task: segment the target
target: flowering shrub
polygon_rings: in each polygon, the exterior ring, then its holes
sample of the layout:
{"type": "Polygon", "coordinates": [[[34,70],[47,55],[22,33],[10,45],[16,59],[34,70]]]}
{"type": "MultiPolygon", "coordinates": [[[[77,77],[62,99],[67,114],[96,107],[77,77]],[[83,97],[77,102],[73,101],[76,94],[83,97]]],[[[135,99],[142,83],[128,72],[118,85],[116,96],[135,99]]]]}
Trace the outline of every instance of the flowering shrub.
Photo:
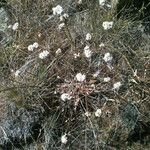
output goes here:
{"type": "Polygon", "coordinates": [[[69,149],[73,150],[78,149],[115,149],[116,147],[128,149],[130,135],[134,133],[139,123],[144,120],[148,120],[142,124],[149,122],[149,117],[145,110],[149,110],[148,103],[150,89],[149,88],[149,50],[146,46],[149,40],[145,41],[143,34],[139,27],[139,22],[133,22],[130,20],[117,20],[110,9],[109,2],[105,0],[99,0],[99,3],[89,1],[79,0],[69,4],[65,1],[38,1],[30,6],[34,7],[29,9],[26,3],[21,5],[17,4],[13,6],[21,8],[15,10],[18,15],[17,22],[11,27],[12,31],[12,42],[10,43],[0,51],[0,63],[2,67],[0,69],[2,83],[0,87],[1,92],[7,91],[6,97],[17,103],[21,104],[25,107],[40,106],[44,109],[45,113],[44,123],[42,122],[42,126],[41,133],[35,138],[35,142],[40,143],[45,150],[54,149],[69,149]],[[132,120],[125,106],[126,102],[134,106],[134,112],[140,112],[137,119],[133,128],[129,127],[128,120],[132,120]],[[47,119],[52,115],[52,123],[47,119]],[[46,129],[46,125],[50,125],[50,129],[46,129]],[[106,20],[114,20],[112,21],[104,21],[106,20]],[[84,11],[85,19],[83,16],[84,11]],[[66,7],[72,5],[68,8],[66,7]]]}

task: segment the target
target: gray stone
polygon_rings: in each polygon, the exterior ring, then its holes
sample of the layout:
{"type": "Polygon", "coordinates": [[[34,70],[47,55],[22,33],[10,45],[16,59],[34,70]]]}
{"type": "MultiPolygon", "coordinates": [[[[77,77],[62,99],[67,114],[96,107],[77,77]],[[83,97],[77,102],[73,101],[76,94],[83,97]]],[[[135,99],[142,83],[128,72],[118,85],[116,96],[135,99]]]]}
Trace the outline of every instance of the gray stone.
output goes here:
{"type": "Polygon", "coordinates": [[[1,7],[0,10],[0,46],[3,45],[5,45],[10,39],[10,34],[8,29],[8,25],[10,21],[10,19],[9,15],[5,9],[6,8],[1,7]]]}
{"type": "Polygon", "coordinates": [[[120,110],[120,117],[122,125],[129,129],[129,130],[133,130],[139,118],[139,112],[135,105],[128,103],[124,105],[123,105],[121,109],[120,110]]]}
{"type": "Polygon", "coordinates": [[[42,121],[44,118],[44,113],[42,109],[43,108],[17,108],[16,104],[14,103],[10,103],[7,107],[3,115],[4,116],[3,119],[0,120],[0,146],[1,146],[5,149],[12,149],[15,147],[19,147],[31,142],[37,137],[42,127],[42,121]]]}

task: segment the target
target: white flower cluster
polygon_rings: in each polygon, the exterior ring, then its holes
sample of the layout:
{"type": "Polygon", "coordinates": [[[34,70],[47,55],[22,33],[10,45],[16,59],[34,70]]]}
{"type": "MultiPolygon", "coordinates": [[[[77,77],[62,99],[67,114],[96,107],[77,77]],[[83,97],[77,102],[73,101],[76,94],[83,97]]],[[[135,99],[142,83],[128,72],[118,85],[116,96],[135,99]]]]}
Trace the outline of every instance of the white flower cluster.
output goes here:
{"type": "Polygon", "coordinates": [[[63,9],[60,5],[56,5],[58,6],[52,8],[53,14],[54,15],[61,15],[63,11],[63,9]]]}
{"type": "Polygon", "coordinates": [[[91,115],[91,113],[87,111],[83,114],[87,117],[90,117],[91,115]]]}
{"type": "Polygon", "coordinates": [[[45,59],[47,56],[48,58],[49,52],[46,50],[45,50],[39,54],[39,58],[41,59],[45,59]]]}
{"type": "Polygon", "coordinates": [[[65,22],[64,21],[70,16],[66,13],[63,13],[64,9],[63,10],[62,6],[58,5],[57,6],[52,8],[53,14],[54,15],[61,16],[59,18],[61,22],[58,26],[59,31],[60,30],[65,26],[65,22]]]}
{"type": "Polygon", "coordinates": [[[28,46],[28,51],[33,51],[34,49],[39,47],[39,44],[36,42],[28,46]]]}
{"type": "Polygon", "coordinates": [[[63,93],[60,98],[61,98],[62,101],[70,100],[72,97],[67,93],[63,93]]]}
{"type": "Polygon", "coordinates": [[[78,73],[76,76],[77,81],[82,82],[86,79],[86,75],[82,74],[83,73],[78,73]]]}
{"type": "Polygon", "coordinates": [[[108,82],[112,79],[110,77],[106,77],[102,80],[105,82],[108,82]]]}
{"type": "Polygon", "coordinates": [[[66,13],[64,13],[64,14],[60,16],[60,21],[63,21],[65,20],[70,16],[66,13]]]}
{"type": "Polygon", "coordinates": [[[14,72],[15,77],[18,77],[20,75],[21,71],[20,70],[16,70],[15,74],[14,72]]]}
{"type": "Polygon", "coordinates": [[[67,134],[65,132],[65,134],[61,136],[61,142],[62,144],[66,144],[68,141],[67,134]]]}
{"type": "Polygon", "coordinates": [[[97,109],[95,113],[95,114],[96,117],[100,117],[102,113],[102,110],[101,109],[97,109]]]}
{"type": "Polygon", "coordinates": [[[105,23],[104,21],[102,25],[104,29],[104,30],[108,30],[112,28],[113,26],[113,22],[112,21],[108,22],[110,21],[105,21],[105,23]]]}
{"type": "Polygon", "coordinates": [[[106,0],[99,0],[99,4],[100,6],[104,6],[106,2],[106,0]]]}
{"type": "Polygon", "coordinates": [[[103,56],[103,60],[107,63],[110,63],[111,62],[113,58],[111,54],[109,53],[105,53],[104,58],[103,56]]]}
{"type": "Polygon", "coordinates": [[[92,37],[90,33],[87,33],[86,36],[86,40],[89,41],[93,38],[92,37]]]}
{"type": "Polygon", "coordinates": [[[99,0],[99,5],[103,7],[106,6],[109,8],[111,8],[111,5],[107,4],[107,1],[105,0],[99,0]]]}
{"type": "Polygon", "coordinates": [[[19,25],[19,23],[17,22],[12,25],[12,30],[14,30],[14,31],[18,29],[19,25]]]}
{"type": "Polygon", "coordinates": [[[75,59],[79,57],[80,57],[80,53],[74,53],[74,57],[75,59]]]}
{"type": "Polygon", "coordinates": [[[84,53],[85,57],[90,58],[92,55],[92,53],[89,46],[88,45],[84,47],[84,53]]]}
{"type": "Polygon", "coordinates": [[[105,47],[105,44],[103,43],[102,42],[99,46],[100,48],[105,47]]]}
{"type": "Polygon", "coordinates": [[[122,82],[116,82],[115,84],[114,82],[113,89],[116,91],[118,91],[120,88],[122,84],[120,83],[122,82]]]}
{"type": "Polygon", "coordinates": [[[78,0],[77,2],[78,4],[82,4],[82,0],[78,0]]]}
{"type": "Polygon", "coordinates": [[[64,21],[57,26],[59,27],[57,28],[60,30],[65,26],[65,22],[64,22],[69,16],[68,14],[64,13],[64,14],[60,16],[60,21],[64,21]]]}
{"type": "Polygon", "coordinates": [[[61,30],[65,25],[65,23],[61,23],[58,25],[58,29],[61,30]]]}

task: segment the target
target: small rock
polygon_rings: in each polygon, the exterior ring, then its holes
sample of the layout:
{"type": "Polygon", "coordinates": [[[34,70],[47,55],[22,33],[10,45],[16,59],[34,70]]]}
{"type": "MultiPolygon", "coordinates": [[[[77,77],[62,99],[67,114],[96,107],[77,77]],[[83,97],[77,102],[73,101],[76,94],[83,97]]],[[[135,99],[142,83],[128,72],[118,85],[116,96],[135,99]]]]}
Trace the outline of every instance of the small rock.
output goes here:
{"type": "Polygon", "coordinates": [[[5,45],[9,40],[10,42],[11,36],[8,34],[10,34],[8,28],[8,24],[10,21],[11,20],[6,10],[2,7],[0,9],[0,46],[5,45]]]}

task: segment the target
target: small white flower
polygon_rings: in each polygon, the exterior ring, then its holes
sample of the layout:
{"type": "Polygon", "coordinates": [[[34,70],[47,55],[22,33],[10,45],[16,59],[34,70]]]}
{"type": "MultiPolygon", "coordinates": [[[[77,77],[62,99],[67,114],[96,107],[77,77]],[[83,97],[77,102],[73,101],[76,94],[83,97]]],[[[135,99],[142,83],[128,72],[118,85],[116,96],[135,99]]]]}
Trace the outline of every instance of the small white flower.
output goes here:
{"type": "Polygon", "coordinates": [[[86,112],[83,114],[87,117],[90,117],[91,115],[91,113],[87,111],[88,112],[86,112]]]}
{"type": "Polygon", "coordinates": [[[102,43],[98,46],[101,47],[105,47],[105,45],[106,44],[102,43]]]}
{"type": "Polygon", "coordinates": [[[12,30],[14,30],[14,31],[18,29],[19,25],[19,23],[17,22],[12,26],[12,30]]]}
{"type": "Polygon", "coordinates": [[[76,76],[77,81],[82,82],[86,79],[86,75],[82,74],[83,73],[78,73],[76,76]]]}
{"type": "Polygon", "coordinates": [[[90,48],[87,44],[84,48],[84,50],[90,50],[90,48]]]}
{"type": "Polygon", "coordinates": [[[95,88],[95,84],[91,84],[91,87],[94,88],[95,88]]]}
{"type": "Polygon", "coordinates": [[[100,71],[98,71],[100,70],[96,71],[93,75],[94,79],[95,78],[99,75],[100,71]]]}
{"type": "Polygon", "coordinates": [[[74,57],[75,59],[79,57],[80,57],[80,53],[74,53],[74,57]]]}
{"type": "Polygon", "coordinates": [[[122,82],[117,82],[113,84],[113,89],[117,91],[118,91],[122,84],[120,83],[122,82]]]}
{"type": "Polygon", "coordinates": [[[66,13],[64,13],[64,14],[60,16],[60,21],[63,21],[69,17],[70,16],[66,13]]]}
{"type": "Polygon", "coordinates": [[[56,55],[60,54],[62,51],[60,48],[58,48],[55,53],[56,53],[56,55]]]}
{"type": "Polygon", "coordinates": [[[14,73],[14,70],[12,69],[10,69],[11,73],[14,73]]]}
{"type": "Polygon", "coordinates": [[[60,98],[61,98],[62,101],[70,100],[72,97],[67,93],[63,93],[60,98]]]}
{"type": "Polygon", "coordinates": [[[78,0],[77,4],[78,2],[78,4],[82,4],[82,0],[78,0]]]}
{"type": "Polygon", "coordinates": [[[113,22],[111,21],[112,22],[105,21],[105,23],[104,21],[102,25],[105,31],[106,30],[107,30],[112,28],[113,26],[113,22]]]}
{"type": "Polygon", "coordinates": [[[63,15],[61,16],[60,17],[60,21],[64,21],[64,19],[63,15]]]}
{"type": "Polygon", "coordinates": [[[16,76],[14,77],[18,77],[20,75],[21,71],[19,70],[17,70],[14,75],[16,76]]]}
{"type": "Polygon", "coordinates": [[[100,6],[104,6],[106,2],[106,0],[99,0],[99,4],[100,6]]]}
{"type": "Polygon", "coordinates": [[[46,50],[44,51],[39,54],[39,58],[41,59],[45,59],[47,56],[48,58],[49,52],[46,50]]]}
{"type": "Polygon", "coordinates": [[[33,51],[34,49],[33,45],[29,45],[28,47],[28,51],[33,51]]]}
{"type": "Polygon", "coordinates": [[[106,4],[107,7],[110,8],[111,8],[111,5],[110,4],[106,4]]]}
{"type": "Polygon", "coordinates": [[[100,117],[102,113],[102,110],[101,109],[97,109],[95,113],[95,114],[96,117],[100,117]]]}
{"type": "Polygon", "coordinates": [[[64,13],[63,16],[66,20],[69,16],[67,13],[64,13]]]}
{"type": "Polygon", "coordinates": [[[61,23],[60,25],[59,23],[58,29],[61,30],[65,25],[65,23],[61,23]]]}
{"type": "Polygon", "coordinates": [[[93,38],[92,37],[90,33],[87,33],[86,36],[86,40],[89,41],[93,38]]]}
{"type": "Polygon", "coordinates": [[[62,77],[58,76],[57,75],[57,79],[60,79],[62,77]]]}
{"type": "Polygon", "coordinates": [[[36,48],[40,47],[39,46],[39,45],[36,41],[34,44],[33,42],[33,47],[36,48]]]}
{"type": "Polygon", "coordinates": [[[36,42],[28,46],[28,51],[33,51],[35,49],[33,48],[38,48],[39,44],[36,42]]]}
{"type": "Polygon", "coordinates": [[[66,132],[65,134],[61,136],[61,143],[66,144],[68,141],[66,132]]]}
{"type": "Polygon", "coordinates": [[[53,14],[54,15],[61,15],[63,11],[63,9],[60,5],[56,5],[58,6],[52,8],[53,14]]]}
{"type": "Polygon", "coordinates": [[[85,57],[90,58],[92,54],[92,53],[89,46],[88,45],[84,47],[84,53],[85,57]]]}
{"type": "Polygon", "coordinates": [[[42,35],[41,33],[38,33],[38,34],[39,39],[42,35]]]}
{"type": "Polygon", "coordinates": [[[110,77],[106,77],[105,79],[104,77],[104,82],[108,82],[112,79],[110,77]]]}
{"type": "Polygon", "coordinates": [[[12,29],[12,25],[9,25],[8,28],[11,29],[12,29]]]}
{"type": "Polygon", "coordinates": [[[104,58],[103,56],[103,60],[107,63],[110,63],[111,62],[113,58],[111,54],[109,53],[105,53],[104,58]]]}

